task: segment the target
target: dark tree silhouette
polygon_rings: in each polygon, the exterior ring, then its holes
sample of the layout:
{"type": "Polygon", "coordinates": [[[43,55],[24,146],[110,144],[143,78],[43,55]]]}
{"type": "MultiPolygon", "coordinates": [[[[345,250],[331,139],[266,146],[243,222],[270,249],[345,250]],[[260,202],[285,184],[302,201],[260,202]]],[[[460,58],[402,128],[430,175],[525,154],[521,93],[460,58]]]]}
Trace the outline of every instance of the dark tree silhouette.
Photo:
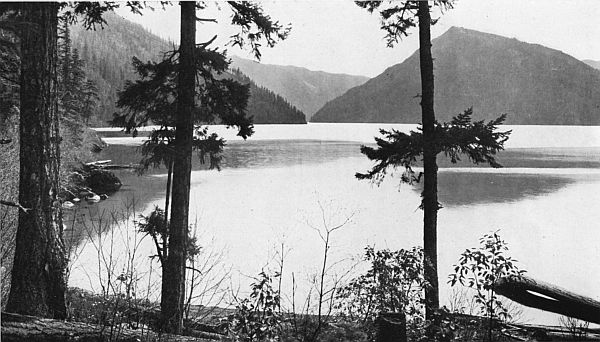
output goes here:
{"type": "MultiPolygon", "coordinates": [[[[163,164],[168,167],[168,174],[165,207],[167,213],[169,206],[169,194],[171,201],[171,214],[165,213],[164,218],[165,231],[159,253],[163,266],[161,309],[163,331],[178,333],[183,329],[183,305],[187,252],[189,201],[192,151],[197,149],[202,160],[208,156],[211,167],[218,167],[225,141],[214,134],[208,134],[208,130],[199,125],[216,123],[238,127],[238,135],[245,139],[253,133],[252,118],[245,116],[249,93],[249,85],[244,85],[222,75],[230,65],[224,53],[209,47],[216,38],[204,43],[196,44],[195,37],[196,21],[215,21],[197,17],[196,9],[204,9],[204,5],[187,2],[181,2],[181,41],[178,50],[166,54],[163,61],[143,63],[134,57],[133,62],[140,79],[134,82],[128,81],[123,91],[119,92],[118,107],[123,108],[123,112],[115,114],[110,124],[121,127],[135,135],[138,127],[151,123],[158,125],[142,148],[143,155],[142,169],[163,164]]],[[[290,28],[284,28],[263,13],[260,6],[246,2],[229,1],[229,5],[233,13],[232,24],[240,27],[240,32],[232,37],[231,44],[240,46],[249,45],[256,57],[260,57],[260,41],[266,41],[270,47],[287,36],[290,28]]]]}
{"type": "Polygon", "coordinates": [[[177,103],[173,165],[172,206],[169,236],[169,253],[164,260],[161,297],[161,311],[165,331],[180,333],[183,327],[183,305],[185,292],[184,288],[185,284],[186,242],[188,234],[189,197],[190,191],[192,147],[194,126],[193,115],[195,104],[196,73],[195,62],[196,9],[194,2],[181,2],[181,19],[178,80],[177,89],[177,103]]]}
{"type": "MultiPolygon", "coordinates": [[[[1,27],[15,34],[20,44],[19,55],[19,102],[20,116],[19,133],[20,153],[19,188],[19,214],[10,290],[6,310],[11,312],[57,318],[66,318],[65,292],[66,286],[65,272],[67,263],[62,236],[62,214],[59,193],[60,145],[57,78],[57,44],[58,14],[60,9],[69,6],[74,10],[63,14],[69,20],[76,20],[76,15],[83,15],[84,21],[90,26],[102,22],[101,16],[103,12],[120,6],[113,2],[103,3],[77,3],[69,5],[65,3],[49,2],[39,3],[23,2],[19,3],[0,3],[0,15],[3,19],[1,27]]],[[[140,8],[140,3],[126,3],[133,9],[140,8]]]]}
{"type": "MultiPolygon", "coordinates": [[[[422,87],[421,94],[422,122],[419,132],[412,132],[408,135],[394,130],[390,131],[381,130],[382,138],[376,138],[377,148],[363,146],[360,151],[377,164],[367,173],[357,173],[357,178],[380,181],[386,174],[388,167],[402,166],[408,171],[403,174],[402,181],[409,182],[423,180],[422,202],[420,206],[424,213],[423,234],[426,319],[431,319],[435,310],[439,307],[439,287],[437,269],[437,213],[440,208],[437,191],[437,155],[442,152],[449,156],[452,162],[456,162],[461,154],[466,154],[475,163],[487,162],[494,167],[501,166],[493,159],[496,152],[501,150],[510,132],[496,132],[497,127],[506,119],[504,115],[486,124],[481,121],[471,122],[472,110],[468,109],[448,123],[441,124],[436,121],[434,109],[434,88],[433,59],[431,53],[431,41],[430,26],[437,21],[431,18],[429,1],[385,1],[355,2],[370,12],[379,11],[388,46],[391,47],[404,36],[408,35],[408,30],[418,24],[419,32],[421,83],[422,87]],[[415,177],[412,167],[417,161],[421,157],[423,165],[423,174],[415,177]]],[[[436,0],[431,3],[443,11],[452,8],[453,0],[436,0]]]]}
{"type": "Polygon", "coordinates": [[[10,292],[5,310],[11,312],[57,318],[66,318],[66,309],[64,295],[66,284],[65,274],[66,260],[62,238],[62,214],[58,197],[60,189],[59,180],[60,157],[58,124],[56,68],[58,9],[58,3],[21,3],[13,9],[18,15],[21,51],[20,84],[20,148],[19,203],[30,211],[19,211],[18,226],[10,292]]]}

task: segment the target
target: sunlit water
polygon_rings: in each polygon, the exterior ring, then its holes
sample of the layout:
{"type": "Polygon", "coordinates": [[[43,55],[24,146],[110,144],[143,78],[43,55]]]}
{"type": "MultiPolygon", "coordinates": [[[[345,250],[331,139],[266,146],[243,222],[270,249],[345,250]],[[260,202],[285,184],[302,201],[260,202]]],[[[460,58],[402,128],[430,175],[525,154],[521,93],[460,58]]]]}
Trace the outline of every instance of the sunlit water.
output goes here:
{"type": "MultiPolygon", "coordinates": [[[[207,250],[223,254],[223,268],[232,267],[231,286],[245,288],[252,277],[263,269],[277,269],[276,252],[283,242],[286,252],[282,289],[289,292],[293,272],[299,285],[320,268],[323,247],[317,232],[312,227],[323,227],[323,218],[331,227],[351,216],[351,222],[332,234],[331,261],[359,257],[367,245],[383,248],[400,249],[422,244],[422,213],[418,208],[420,201],[419,187],[399,183],[399,177],[389,177],[379,186],[355,179],[354,173],[368,170],[371,164],[359,151],[360,144],[371,142],[379,127],[411,130],[411,125],[344,124],[257,126],[255,137],[246,142],[237,140],[230,131],[222,172],[209,171],[196,160],[192,177],[190,222],[198,222],[199,235],[207,250]]],[[[499,229],[502,237],[509,243],[510,253],[530,276],[600,300],[600,212],[597,204],[600,200],[600,127],[512,126],[513,134],[499,160],[506,168],[492,169],[463,163],[456,165],[440,160],[439,188],[440,200],[444,206],[438,217],[439,269],[442,298],[447,298],[450,291],[446,279],[464,248],[475,247],[483,234],[499,229]]],[[[138,212],[147,212],[155,205],[163,206],[165,175],[163,168],[141,177],[126,171],[118,171],[125,187],[108,200],[89,208],[92,216],[108,212],[135,197],[138,212]]],[[[97,278],[97,238],[93,238],[83,249],[73,268],[70,284],[91,289],[97,278]]],[[[105,139],[111,144],[100,157],[118,163],[130,163],[138,160],[134,146],[140,139],[114,137],[105,139]]],[[[145,239],[137,250],[139,268],[149,269],[148,255],[154,253],[153,241],[145,239]]],[[[557,324],[555,316],[528,310],[520,320],[557,324]]],[[[134,226],[129,226],[114,233],[112,240],[135,242],[134,226]]],[[[339,276],[345,272],[342,266],[332,271],[339,276]]],[[[124,253],[122,244],[115,248],[124,253]]]]}

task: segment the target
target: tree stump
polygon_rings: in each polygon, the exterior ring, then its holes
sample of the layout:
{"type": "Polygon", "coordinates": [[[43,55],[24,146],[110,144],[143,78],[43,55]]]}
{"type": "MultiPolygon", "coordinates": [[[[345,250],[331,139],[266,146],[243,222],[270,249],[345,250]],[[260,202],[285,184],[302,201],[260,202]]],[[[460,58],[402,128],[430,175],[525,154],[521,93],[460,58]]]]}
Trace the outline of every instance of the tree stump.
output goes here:
{"type": "Polygon", "coordinates": [[[377,319],[377,333],[376,342],[407,342],[406,329],[406,318],[404,313],[381,313],[377,319]]]}

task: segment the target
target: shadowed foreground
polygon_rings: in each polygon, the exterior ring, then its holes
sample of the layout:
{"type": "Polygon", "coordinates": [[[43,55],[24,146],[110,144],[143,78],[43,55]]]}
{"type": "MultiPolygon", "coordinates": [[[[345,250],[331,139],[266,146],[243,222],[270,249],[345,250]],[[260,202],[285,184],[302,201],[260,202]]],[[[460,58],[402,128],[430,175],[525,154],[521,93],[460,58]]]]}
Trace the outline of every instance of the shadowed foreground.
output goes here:
{"type": "Polygon", "coordinates": [[[198,342],[211,341],[211,338],[204,338],[164,334],[159,334],[155,332],[144,329],[132,329],[116,327],[102,326],[78,322],[71,322],[20,315],[2,312],[1,335],[2,341],[7,342],[19,341],[20,342],[28,341],[35,342],[41,341],[56,342],[68,342],[72,341],[85,342],[93,342],[116,341],[123,342],[146,341],[160,341],[169,342],[173,341],[192,342],[198,342]]]}

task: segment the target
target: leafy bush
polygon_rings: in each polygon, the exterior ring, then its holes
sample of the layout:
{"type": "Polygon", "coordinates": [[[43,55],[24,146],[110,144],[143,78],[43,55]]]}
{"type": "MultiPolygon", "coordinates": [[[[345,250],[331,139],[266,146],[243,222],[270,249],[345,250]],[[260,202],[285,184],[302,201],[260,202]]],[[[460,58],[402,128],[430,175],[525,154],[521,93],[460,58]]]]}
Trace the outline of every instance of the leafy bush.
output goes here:
{"type": "Polygon", "coordinates": [[[375,322],[380,313],[389,312],[400,312],[406,314],[409,330],[413,330],[423,322],[424,303],[423,292],[425,283],[423,272],[423,248],[417,247],[407,250],[391,251],[387,249],[377,251],[372,247],[366,247],[365,252],[365,260],[370,262],[371,266],[366,273],[355,278],[338,291],[338,301],[337,308],[341,313],[352,321],[363,323],[363,329],[368,330],[374,335],[375,322]]]}
{"type": "Polygon", "coordinates": [[[475,290],[475,302],[479,307],[481,314],[489,318],[488,332],[491,339],[493,324],[495,319],[506,320],[510,318],[510,312],[507,307],[503,304],[494,291],[495,284],[500,279],[507,276],[518,276],[526,272],[518,268],[515,264],[516,260],[505,254],[508,249],[507,243],[499,236],[498,231],[492,233],[486,234],[479,240],[480,244],[479,248],[467,249],[461,254],[458,265],[454,265],[454,273],[450,274],[449,279],[450,286],[455,286],[457,283],[475,290]]]}
{"type": "Polygon", "coordinates": [[[280,299],[279,292],[272,287],[272,277],[263,271],[251,286],[252,291],[249,297],[238,301],[235,314],[229,316],[229,333],[231,338],[235,341],[251,342],[258,341],[275,341],[279,340],[281,330],[280,299]]]}

